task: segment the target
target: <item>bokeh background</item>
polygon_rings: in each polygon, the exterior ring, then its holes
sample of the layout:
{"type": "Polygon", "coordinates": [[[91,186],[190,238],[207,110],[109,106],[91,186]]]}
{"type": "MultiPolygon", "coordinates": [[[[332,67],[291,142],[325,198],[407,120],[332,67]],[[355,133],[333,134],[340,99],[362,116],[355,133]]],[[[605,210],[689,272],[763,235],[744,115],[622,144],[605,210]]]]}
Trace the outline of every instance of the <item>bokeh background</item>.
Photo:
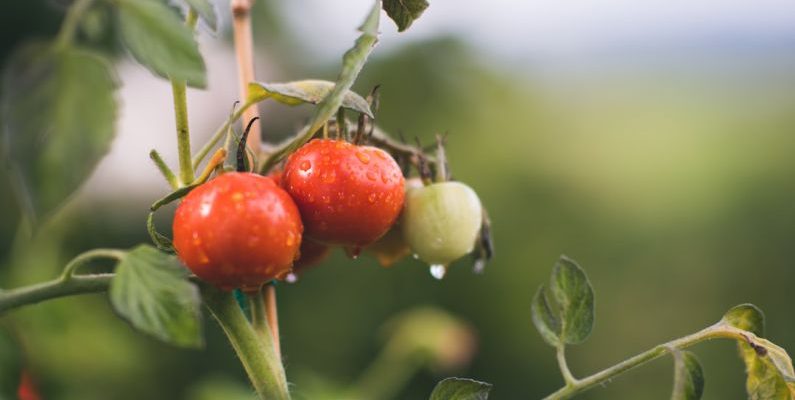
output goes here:
{"type": "MultiPolygon", "coordinates": [[[[389,131],[429,141],[434,133],[449,132],[449,156],[455,177],[476,188],[492,217],[497,254],[482,276],[471,273],[471,260],[458,262],[443,281],[433,280],[425,266],[411,258],[384,270],[369,255],[350,261],[340,251],[295,284],[278,286],[282,339],[288,375],[298,398],[320,398],[356,382],[384,346],[383,324],[399,312],[430,305],[466,321],[478,338],[471,361],[451,368],[410,367],[406,382],[393,398],[425,399],[438,379],[455,374],[494,383],[493,399],[540,398],[561,385],[552,349],[544,344],[530,321],[530,300],[560,254],[567,254],[585,267],[596,290],[596,327],[589,341],[568,351],[575,375],[589,374],[656,344],[710,325],[735,303],[754,302],[767,313],[769,339],[795,350],[795,320],[792,316],[795,246],[795,4],[783,0],[678,2],[613,0],[595,2],[510,0],[459,2],[434,0],[424,16],[407,32],[399,35],[389,19],[382,19],[382,39],[355,87],[361,94],[381,83],[382,104],[377,122],[389,131]]],[[[8,288],[54,277],[71,256],[94,247],[129,247],[148,240],[144,225],[148,204],[169,190],[147,159],[148,149],[157,148],[176,164],[170,86],[133,62],[116,42],[112,15],[101,9],[81,37],[86,43],[115,56],[123,86],[118,94],[122,107],[112,151],[58,217],[32,240],[13,244],[19,213],[9,190],[0,189],[0,287],[8,288]]],[[[103,295],[86,295],[25,308],[2,317],[0,323],[19,338],[27,366],[47,399],[231,399],[248,393],[243,372],[220,331],[207,317],[208,348],[198,351],[178,350],[136,333],[114,315],[103,295]]],[[[254,8],[258,79],[275,82],[310,77],[334,80],[342,52],[350,46],[370,1],[327,2],[320,0],[282,2],[259,0],[254,8]]],[[[196,148],[224,119],[237,95],[237,78],[229,32],[228,2],[217,1],[225,21],[218,35],[202,28],[199,41],[208,66],[209,90],[189,92],[189,110],[196,148]]],[[[5,0],[0,7],[0,63],[25,39],[54,35],[64,13],[59,2],[40,0],[5,0]]],[[[744,371],[731,342],[713,342],[695,347],[706,373],[706,399],[744,398],[744,371]]],[[[583,395],[583,399],[666,399],[670,394],[672,362],[665,358],[583,395]]],[[[262,105],[264,137],[272,142],[287,136],[308,117],[311,108],[262,105]]],[[[0,188],[9,186],[0,174],[0,188]]]]}

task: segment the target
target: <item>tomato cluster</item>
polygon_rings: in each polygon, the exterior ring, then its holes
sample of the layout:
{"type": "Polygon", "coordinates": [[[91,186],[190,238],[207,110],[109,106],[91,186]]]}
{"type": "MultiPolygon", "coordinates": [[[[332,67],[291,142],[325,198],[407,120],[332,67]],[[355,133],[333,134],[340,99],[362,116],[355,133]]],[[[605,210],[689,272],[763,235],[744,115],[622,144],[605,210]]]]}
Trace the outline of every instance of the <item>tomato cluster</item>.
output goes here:
{"type": "Polygon", "coordinates": [[[441,182],[425,185],[417,178],[406,181],[399,165],[389,153],[376,147],[353,144],[342,140],[313,139],[289,156],[281,170],[268,176],[244,172],[224,173],[192,190],[177,208],[173,223],[174,247],[179,257],[198,277],[223,289],[253,289],[272,279],[293,279],[305,269],[322,261],[328,254],[331,246],[343,246],[356,256],[362,248],[374,254],[382,265],[388,266],[411,253],[429,264],[443,267],[473,250],[481,225],[481,207],[477,195],[466,185],[456,182],[441,182]]]}

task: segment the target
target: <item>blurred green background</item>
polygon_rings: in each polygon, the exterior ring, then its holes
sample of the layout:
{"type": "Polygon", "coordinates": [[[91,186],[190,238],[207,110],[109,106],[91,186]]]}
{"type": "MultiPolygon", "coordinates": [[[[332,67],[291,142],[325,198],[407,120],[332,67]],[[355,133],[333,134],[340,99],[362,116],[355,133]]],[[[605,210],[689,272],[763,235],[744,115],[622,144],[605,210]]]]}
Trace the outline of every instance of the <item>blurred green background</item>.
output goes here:
{"type": "MultiPolygon", "coordinates": [[[[676,42],[584,54],[577,57],[505,56],[454,33],[407,36],[405,43],[385,18],[381,25],[391,43],[376,50],[355,87],[361,94],[381,83],[382,99],[378,122],[388,131],[429,141],[434,133],[449,132],[449,156],[454,176],[476,188],[492,218],[497,255],[482,276],[471,273],[471,260],[459,261],[442,282],[432,279],[425,266],[410,258],[389,269],[380,268],[371,256],[349,261],[340,251],[295,284],[278,286],[282,341],[288,377],[298,398],[315,398],[355,382],[384,346],[380,329],[394,314],[430,304],[464,320],[476,331],[477,345],[471,363],[452,370],[418,368],[395,398],[422,400],[445,375],[465,376],[494,383],[494,399],[540,398],[562,385],[552,349],[544,344],[530,322],[530,300],[561,253],[576,259],[588,272],[596,291],[596,327],[589,341],[568,351],[575,376],[589,374],[656,344],[712,324],[732,305],[750,301],[763,309],[768,319],[767,337],[786,348],[795,349],[795,329],[790,292],[795,276],[793,257],[795,233],[795,35],[760,44],[737,36],[713,42],[676,42]]],[[[245,376],[220,330],[207,318],[207,348],[200,351],[178,350],[136,333],[114,315],[103,295],[86,295],[29,307],[1,317],[0,324],[18,338],[28,367],[46,399],[186,399],[227,398],[245,391],[245,376]]],[[[7,288],[53,278],[71,256],[94,247],[129,247],[148,240],[144,226],[148,204],[168,190],[162,182],[115,176],[120,169],[155,177],[146,157],[149,147],[174,148],[171,135],[150,144],[144,132],[124,132],[131,125],[122,122],[114,152],[132,160],[120,165],[101,164],[97,175],[57,217],[31,241],[13,241],[19,214],[9,190],[0,190],[0,286],[7,288]]],[[[318,46],[283,16],[285,7],[257,1],[254,37],[266,68],[257,73],[262,80],[334,79],[339,58],[312,55],[318,46]]],[[[0,62],[24,39],[54,35],[63,13],[57,2],[12,0],[0,5],[0,62]]],[[[695,347],[706,373],[705,399],[744,398],[744,370],[731,342],[713,342],[695,347]]],[[[82,34],[84,42],[115,55],[121,66],[123,117],[156,95],[168,106],[169,91],[135,92],[137,83],[159,80],[129,62],[112,35],[112,15],[102,15],[96,31],[82,34]]],[[[672,362],[664,358],[580,397],[584,399],[666,399],[670,394],[672,362]]],[[[206,135],[224,120],[238,87],[234,68],[213,75],[214,62],[209,61],[210,88],[232,93],[229,101],[200,102],[202,108],[190,107],[194,131],[206,135]]],[[[283,138],[308,115],[308,108],[263,107],[267,140],[283,138]]],[[[231,59],[229,33],[204,34],[201,43],[207,57],[231,59]]],[[[172,110],[166,106],[156,110],[163,133],[173,130],[172,110]]],[[[350,39],[329,46],[345,49],[355,35],[349,25],[350,39]]],[[[366,8],[349,10],[358,20],[366,8]]],[[[169,215],[162,215],[160,226],[168,226],[169,215]]],[[[323,20],[302,23],[322,27],[323,20]]]]}

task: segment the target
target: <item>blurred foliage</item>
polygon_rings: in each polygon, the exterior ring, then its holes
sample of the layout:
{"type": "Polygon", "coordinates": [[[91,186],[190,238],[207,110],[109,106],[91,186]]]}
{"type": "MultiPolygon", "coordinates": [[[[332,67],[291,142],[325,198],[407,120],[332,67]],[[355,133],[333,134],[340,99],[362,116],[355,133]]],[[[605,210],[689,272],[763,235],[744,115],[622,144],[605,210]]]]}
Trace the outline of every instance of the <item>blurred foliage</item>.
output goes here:
{"type": "MultiPolygon", "coordinates": [[[[459,262],[442,282],[431,279],[425,266],[410,258],[386,270],[367,256],[352,262],[337,250],[325,264],[306,273],[297,284],[278,287],[282,338],[288,376],[299,398],[318,375],[342,388],[354,381],[382,348],[374,332],[395,313],[428,303],[467,320],[477,330],[478,346],[472,364],[458,374],[494,384],[493,398],[539,398],[562,384],[552,351],[535,331],[529,316],[532,295],[562,252],[585,264],[600,298],[596,305],[598,326],[587,344],[569,349],[570,365],[576,375],[593,372],[663,341],[699,329],[731,305],[751,301],[767,311],[767,337],[785,348],[795,349],[795,321],[790,316],[795,207],[795,160],[790,153],[795,143],[795,60],[785,57],[757,58],[745,69],[715,59],[706,70],[660,66],[611,74],[562,68],[552,75],[521,75],[518,67],[466,46],[451,36],[408,44],[390,53],[376,51],[355,88],[365,94],[374,84],[382,84],[378,123],[390,132],[430,143],[434,133],[449,132],[448,154],[454,176],[475,188],[491,214],[497,254],[482,276],[470,274],[470,260],[459,262]]],[[[92,295],[28,307],[3,318],[21,337],[31,371],[48,399],[132,399],[219,398],[198,389],[207,377],[243,384],[243,371],[216,325],[206,322],[207,348],[201,351],[175,349],[137,333],[113,315],[106,298],[92,295]]],[[[18,212],[7,191],[0,191],[0,286],[9,287],[53,277],[70,256],[92,247],[129,247],[148,240],[144,227],[147,204],[87,202],[69,205],[52,225],[10,254],[18,212]]],[[[705,399],[739,398],[744,391],[743,366],[736,356],[733,343],[715,342],[694,348],[706,373],[705,399]]],[[[20,38],[53,34],[62,13],[44,2],[13,0],[2,5],[2,60],[20,38]]],[[[582,399],[666,399],[670,393],[671,363],[662,361],[632,372],[607,386],[583,395],[582,399]]],[[[266,45],[294,35],[283,29],[256,38],[286,66],[281,75],[299,79],[307,68],[320,69],[298,47],[266,45]]],[[[419,371],[396,399],[426,398],[441,376],[431,371],[419,371]]],[[[296,126],[300,121],[272,121],[279,126],[296,126]]]]}

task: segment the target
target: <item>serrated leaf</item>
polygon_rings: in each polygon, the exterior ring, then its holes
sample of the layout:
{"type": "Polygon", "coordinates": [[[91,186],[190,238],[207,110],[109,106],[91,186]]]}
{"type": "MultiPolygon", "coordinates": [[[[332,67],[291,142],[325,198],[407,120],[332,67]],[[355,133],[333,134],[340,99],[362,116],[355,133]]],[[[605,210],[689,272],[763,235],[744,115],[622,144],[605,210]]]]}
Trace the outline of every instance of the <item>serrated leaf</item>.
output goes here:
{"type": "Polygon", "coordinates": [[[116,108],[114,93],[117,83],[114,73],[107,61],[93,53],[72,47],[56,48],[44,43],[34,43],[24,47],[14,54],[3,75],[2,119],[5,123],[6,152],[12,163],[20,201],[31,218],[43,218],[48,216],[79,188],[109,149],[114,135],[114,123],[116,108]]]}
{"type": "Polygon", "coordinates": [[[111,282],[109,290],[110,300],[116,312],[134,327],[163,341],[182,347],[199,347],[203,345],[201,326],[200,299],[197,287],[187,279],[189,273],[180,264],[176,257],[159,251],[149,245],[140,245],[127,253],[117,265],[115,275],[111,282]]]}
{"type": "Polygon", "coordinates": [[[674,363],[674,385],[671,400],[698,400],[702,398],[704,383],[704,377],[702,368],[697,358],[693,353],[686,351],[673,351],[674,363]]]}
{"type": "Polygon", "coordinates": [[[585,272],[577,263],[566,256],[562,256],[554,266],[550,282],[549,290],[557,306],[558,316],[560,323],[560,340],[568,344],[578,344],[584,342],[590,334],[594,321],[594,299],[593,290],[585,272]]]}
{"type": "Polygon", "coordinates": [[[463,378],[446,378],[437,384],[430,396],[430,400],[487,400],[492,385],[487,383],[463,378]]]}
{"type": "Polygon", "coordinates": [[[391,19],[396,23],[399,32],[405,31],[414,21],[420,17],[429,4],[426,0],[383,0],[383,8],[391,19]]]}
{"type": "Polygon", "coordinates": [[[534,324],[544,340],[553,347],[559,346],[560,341],[559,337],[560,333],[560,322],[552,312],[548,302],[546,288],[542,285],[537,291],[532,303],[531,310],[532,319],[534,324]]]}
{"type": "Polygon", "coordinates": [[[190,6],[213,31],[217,31],[217,17],[215,8],[213,4],[210,0],[184,0],[190,6]]]}
{"type": "MultiPolygon", "coordinates": [[[[318,104],[334,90],[335,82],[320,80],[304,80],[284,83],[265,83],[255,82],[249,83],[249,87],[248,91],[249,95],[248,102],[258,102],[270,98],[287,105],[296,105],[304,103],[318,104]]],[[[362,97],[349,89],[343,96],[341,106],[342,107],[373,117],[368,102],[362,97]]]]}
{"type": "Polygon", "coordinates": [[[156,0],[117,0],[121,35],[123,40],[135,59],[157,75],[169,79],[186,82],[189,86],[201,88],[206,87],[206,78],[205,65],[192,32],[171,8],[156,0]]]}
{"type": "Polygon", "coordinates": [[[359,29],[362,33],[357,39],[353,47],[343,55],[342,68],[333,89],[316,107],[308,125],[298,136],[298,138],[268,158],[262,167],[262,171],[268,171],[274,165],[293,152],[311,139],[314,134],[334,115],[342,104],[345,94],[349,91],[360,72],[377,41],[380,12],[380,1],[376,1],[362,25],[359,29]]]}
{"type": "Polygon", "coordinates": [[[759,337],[764,337],[765,321],[764,313],[757,307],[755,305],[746,303],[747,304],[741,304],[732,308],[724,314],[722,321],[733,327],[748,331],[759,337]]]}

